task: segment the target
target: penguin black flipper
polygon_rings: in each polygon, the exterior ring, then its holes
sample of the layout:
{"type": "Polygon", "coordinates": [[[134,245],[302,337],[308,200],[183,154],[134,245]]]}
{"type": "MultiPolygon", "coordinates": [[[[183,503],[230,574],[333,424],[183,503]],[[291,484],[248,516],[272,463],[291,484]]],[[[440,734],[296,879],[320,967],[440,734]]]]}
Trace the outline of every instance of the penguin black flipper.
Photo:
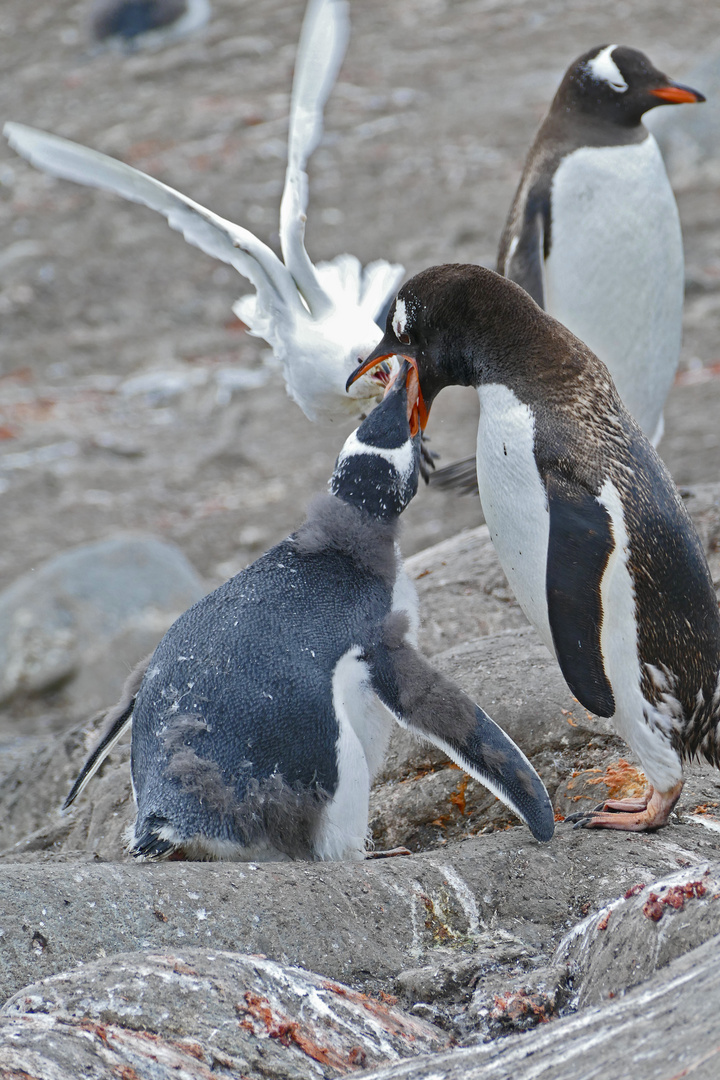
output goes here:
{"type": "Polygon", "coordinates": [[[545,480],[549,507],[549,536],[546,575],[546,584],[549,624],[558,661],[563,675],[573,693],[584,706],[598,716],[609,717],[615,713],[615,699],[605,671],[601,646],[602,612],[601,584],[614,544],[610,516],[605,508],[591,492],[565,477],[550,472],[545,480]]]}
{"type": "Polygon", "coordinates": [[[101,766],[130,724],[137,694],[147,669],[151,654],[138,663],[125,682],[120,699],[105,715],[105,724],[102,736],[85,762],[61,808],[63,812],[69,808],[101,766]]]}
{"type": "Polygon", "coordinates": [[[521,818],[539,841],[550,841],[554,831],[554,813],[549,797],[541,779],[522,751],[492,719],[450,680],[433,668],[406,638],[407,618],[403,613],[395,612],[386,617],[380,642],[367,658],[373,689],[401,726],[414,731],[434,743],[462,768],[485,786],[521,818]]]}
{"type": "MultiPolygon", "coordinates": [[[[532,187],[527,196],[519,230],[515,224],[510,224],[506,229],[501,240],[498,259],[498,272],[523,287],[541,308],[545,309],[544,263],[549,235],[550,212],[549,187],[537,185],[532,187]]],[[[510,223],[515,219],[511,210],[510,223]]]]}

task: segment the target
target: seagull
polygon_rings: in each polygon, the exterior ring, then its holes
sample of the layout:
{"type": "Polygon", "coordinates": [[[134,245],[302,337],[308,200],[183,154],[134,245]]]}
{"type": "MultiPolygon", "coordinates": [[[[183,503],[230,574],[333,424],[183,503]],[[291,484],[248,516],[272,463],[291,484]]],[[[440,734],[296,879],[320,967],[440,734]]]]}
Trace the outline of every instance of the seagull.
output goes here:
{"type": "Polygon", "coordinates": [[[111,157],[65,139],[10,121],[2,129],[12,148],[38,168],[55,177],[106,190],[158,211],[187,241],[222,262],[232,266],[255,287],[255,293],[241,297],[232,308],[252,335],[265,339],[282,367],[288,393],[310,420],[336,420],[364,413],[383,393],[390,377],[388,369],[372,373],[346,393],[345,383],[358,362],[369,354],[383,335],[375,319],[388,305],[404,275],[404,267],[380,259],[363,267],[356,257],[346,253],[314,266],[307,253],[304,241],[309,188],[306,164],[322,138],[324,107],[345,55],[350,29],[347,0],[309,0],[299,40],[289,118],[288,161],[280,210],[279,232],[282,260],[249,230],[230,222],[163,183],[111,157]]]}

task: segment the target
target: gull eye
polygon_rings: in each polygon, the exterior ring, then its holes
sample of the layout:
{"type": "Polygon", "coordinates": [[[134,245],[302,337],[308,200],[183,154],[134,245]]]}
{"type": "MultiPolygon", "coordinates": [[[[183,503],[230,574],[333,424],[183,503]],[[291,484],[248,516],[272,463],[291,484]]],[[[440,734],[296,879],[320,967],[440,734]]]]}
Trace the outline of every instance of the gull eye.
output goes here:
{"type": "Polygon", "coordinates": [[[399,342],[406,345],[410,344],[410,335],[404,332],[400,332],[402,333],[397,333],[397,338],[399,342]]]}

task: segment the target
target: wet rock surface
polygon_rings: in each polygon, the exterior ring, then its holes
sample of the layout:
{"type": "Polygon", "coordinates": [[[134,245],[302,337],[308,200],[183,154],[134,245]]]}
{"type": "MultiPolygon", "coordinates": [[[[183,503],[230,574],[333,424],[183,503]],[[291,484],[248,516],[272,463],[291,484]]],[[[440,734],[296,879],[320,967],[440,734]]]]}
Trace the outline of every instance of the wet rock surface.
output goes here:
{"type": "Polygon", "coordinates": [[[66,1027],[69,1057],[76,1054],[112,1074],[110,1051],[120,1067],[146,1052],[148,1069],[154,1056],[165,1056],[163,1077],[182,1067],[228,1077],[297,1077],[306,1080],[320,1076],[338,1076],[355,1069],[447,1048],[451,1041],[446,1033],[394,1007],[396,998],[372,998],[334,980],[255,956],[190,948],[160,953],[128,953],[88,964],[82,971],[63,974],[25,988],[6,1003],[0,1023],[0,1046],[13,1042],[10,1063],[18,1070],[40,1052],[34,1046],[38,1035],[47,1030],[47,1017],[66,1027]]]}
{"type": "Polygon", "coordinates": [[[678,958],[651,979],[619,999],[541,1027],[533,1032],[498,1041],[491,1046],[471,1047],[364,1074],[367,1080],[398,1080],[405,1077],[450,1080],[562,1080],[573,1080],[580,1076],[592,1076],[594,1080],[613,1080],[628,1073],[649,1080],[661,1080],[692,1075],[708,1080],[716,1076],[720,1059],[715,1018],[718,1001],[717,963],[720,956],[720,936],[678,958]]]}

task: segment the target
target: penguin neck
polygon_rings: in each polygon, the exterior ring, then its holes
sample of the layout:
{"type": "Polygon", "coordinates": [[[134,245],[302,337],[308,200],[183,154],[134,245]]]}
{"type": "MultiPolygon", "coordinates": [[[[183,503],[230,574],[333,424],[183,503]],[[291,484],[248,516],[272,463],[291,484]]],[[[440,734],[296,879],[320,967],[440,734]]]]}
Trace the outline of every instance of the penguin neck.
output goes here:
{"type": "Polygon", "coordinates": [[[599,112],[595,103],[591,100],[573,98],[559,91],[538,133],[536,143],[550,144],[560,148],[563,153],[584,146],[593,147],[637,144],[647,138],[650,133],[642,122],[642,114],[627,116],[610,110],[599,112]]]}
{"type": "Polygon", "coordinates": [[[476,328],[468,327],[465,353],[469,360],[472,373],[471,382],[477,388],[492,384],[506,384],[521,400],[529,401],[531,396],[567,397],[580,374],[597,361],[593,354],[560,323],[541,309],[518,285],[502,291],[502,299],[476,328]]]}
{"type": "Polygon", "coordinates": [[[390,586],[394,583],[397,572],[396,538],[400,516],[383,519],[335,494],[317,495],[310,504],[306,521],[294,535],[293,539],[299,551],[308,555],[335,552],[343,554],[354,561],[363,570],[379,577],[390,586]]]}

